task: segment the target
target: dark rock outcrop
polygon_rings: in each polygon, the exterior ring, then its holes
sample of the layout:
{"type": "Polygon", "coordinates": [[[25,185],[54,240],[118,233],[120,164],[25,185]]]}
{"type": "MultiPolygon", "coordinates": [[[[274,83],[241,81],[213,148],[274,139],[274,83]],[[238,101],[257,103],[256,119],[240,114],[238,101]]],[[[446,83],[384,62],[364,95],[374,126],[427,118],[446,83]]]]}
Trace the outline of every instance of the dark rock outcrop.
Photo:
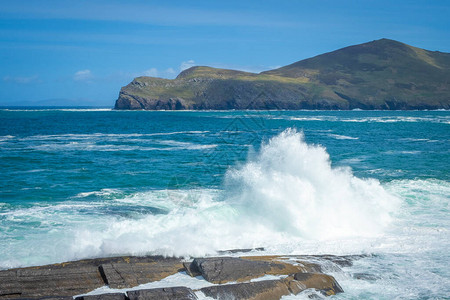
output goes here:
{"type": "MultiPolygon", "coordinates": [[[[293,256],[286,257],[278,256],[218,257],[197,258],[190,262],[184,262],[176,258],[165,258],[157,256],[146,257],[122,257],[91,259],[44,266],[15,269],[0,271],[0,299],[38,299],[69,300],[75,295],[80,295],[75,300],[100,300],[167,299],[197,299],[196,292],[186,287],[176,287],[127,291],[126,289],[142,284],[160,280],[178,272],[184,271],[191,276],[203,276],[205,280],[216,284],[229,283],[234,281],[240,283],[211,286],[200,290],[204,294],[215,299],[279,299],[284,295],[297,294],[306,289],[313,288],[326,295],[332,295],[343,291],[332,276],[321,273],[321,266],[313,261],[340,262],[339,257],[331,256],[308,256],[311,261],[305,260],[305,257],[293,256]],[[82,295],[107,284],[111,288],[123,289],[122,293],[107,293],[99,295],[82,295]],[[278,275],[280,279],[250,282],[265,275],[278,275]]],[[[342,261],[347,261],[351,258],[342,258],[342,261]]],[[[339,270],[338,266],[333,262],[334,266],[339,270]]]]}
{"type": "Polygon", "coordinates": [[[299,292],[306,289],[311,288],[315,289],[323,293],[328,296],[343,292],[342,288],[337,282],[334,277],[325,274],[313,273],[298,273],[294,275],[294,281],[291,281],[290,284],[291,290],[296,291],[291,287],[295,285],[298,289],[299,287],[299,292]]]}
{"type": "Polygon", "coordinates": [[[165,258],[157,256],[150,256],[148,257],[127,257],[105,258],[77,261],[44,266],[15,269],[0,271],[0,299],[27,298],[38,298],[48,296],[71,296],[86,293],[95,289],[109,284],[111,287],[120,288],[132,287],[140,284],[159,280],[176,273],[184,268],[183,267],[180,259],[169,258],[165,258]]]}
{"type": "Polygon", "coordinates": [[[223,257],[215,257],[211,258],[197,258],[186,268],[188,273],[192,276],[202,275],[207,281],[218,284],[234,281],[240,282],[267,275],[287,275],[299,272],[318,271],[320,270],[320,266],[313,264],[306,263],[301,265],[295,265],[280,261],[273,260],[275,257],[249,257],[245,258],[223,257]]]}
{"type": "Polygon", "coordinates": [[[368,257],[368,255],[349,255],[345,256],[327,255],[295,255],[291,257],[295,257],[296,259],[303,260],[309,262],[327,261],[337,265],[337,266],[342,267],[348,267],[353,265],[353,261],[368,257]]]}
{"type": "Polygon", "coordinates": [[[111,262],[99,265],[99,269],[107,285],[112,288],[124,288],[136,286],[145,283],[161,280],[161,279],[178,272],[184,268],[179,259],[171,258],[166,258],[164,259],[149,259],[134,261],[131,259],[127,261],[111,262]]]}
{"type": "Polygon", "coordinates": [[[292,294],[296,295],[307,289],[315,289],[324,295],[328,296],[343,292],[343,290],[332,276],[316,273],[299,273],[284,279],[276,280],[265,280],[261,281],[235,284],[220,285],[203,288],[200,291],[207,296],[215,299],[224,300],[229,299],[252,300],[275,300],[279,299],[283,296],[292,294]]]}
{"type": "Polygon", "coordinates": [[[131,291],[127,292],[129,300],[149,300],[153,299],[158,300],[193,300],[198,299],[197,297],[191,289],[184,287],[170,287],[172,288],[167,288],[147,289],[131,291]]]}
{"type": "Polygon", "coordinates": [[[96,295],[83,296],[75,298],[75,300],[127,300],[127,296],[123,293],[108,293],[104,294],[96,295]]]}
{"type": "Polygon", "coordinates": [[[266,280],[268,281],[263,281],[247,283],[234,284],[215,286],[203,288],[200,291],[207,296],[214,299],[225,300],[229,299],[252,300],[262,300],[279,299],[283,296],[291,294],[291,293],[287,285],[281,280],[266,280]]]}
{"type": "Polygon", "coordinates": [[[97,266],[90,261],[81,261],[77,262],[19,269],[14,269],[0,272],[0,299],[26,298],[52,296],[72,296],[78,294],[85,293],[104,285],[104,283],[97,266]]]}
{"type": "Polygon", "coordinates": [[[371,281],[375,281],[379,279],[380,279],[380,277],[376,275],[372,274],[364,273],[356,273],[352,274],[352,277],[359,280],[371,281]]]}

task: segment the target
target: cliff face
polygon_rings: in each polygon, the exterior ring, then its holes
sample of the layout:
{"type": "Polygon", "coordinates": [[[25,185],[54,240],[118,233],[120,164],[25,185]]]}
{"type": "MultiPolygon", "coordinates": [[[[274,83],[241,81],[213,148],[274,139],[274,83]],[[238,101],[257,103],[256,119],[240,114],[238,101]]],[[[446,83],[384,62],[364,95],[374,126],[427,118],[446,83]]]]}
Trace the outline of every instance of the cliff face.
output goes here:
{"type": "Polygon", "coordinates": [[[206,67],[193,67],[182,72],[173,80],[149,77],[138,77],[121,90],[114,109],[176,110],[183,109],[344,109],[429,109],[450,108],[450,54],[425,50],[387,39],[382,39],[373,42],[352,46],[297,62],[281,68],[260,73],[259,74],[206,67]]]}

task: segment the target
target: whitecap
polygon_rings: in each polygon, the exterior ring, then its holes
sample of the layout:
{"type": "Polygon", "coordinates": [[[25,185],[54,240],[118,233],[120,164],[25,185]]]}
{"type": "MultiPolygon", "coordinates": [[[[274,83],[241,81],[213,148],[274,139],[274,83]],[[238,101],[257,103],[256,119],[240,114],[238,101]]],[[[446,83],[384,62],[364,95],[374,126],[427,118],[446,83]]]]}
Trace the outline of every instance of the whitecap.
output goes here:
{"type": "Polygon", "coordinates": [[[326,134],[329,136],[336,139],[341,140],[357,140],[360,138],[356,137],[352,137],[343,135],[335,134],[326,134]]]}
{"type": "Polygon", "coordinates": [[[120,190],[116,189],[102,189],[98,191],[87,192],[83,192],[78,194],[73,198],[84,198],[92,196],[98,196],[103,197],[110,196],[116,194],[120,194],[121,192],[120,190]]]}
{"type": "Polygon", "coordinates": [[[387,151],[383,152],[383,154],[392,155],[397,155],[401,154],[406,155],[416,155],[422,153],[422,151],[416,150],[399,150],[393,151],[395,150],[389,150],[391,151],[387,151]]]}
{"type": "Polygon", "coordinates": [[[243,165],[232,168],[227,172],[224,190],[197,189],[193,190],[158,190],[125,195],[118,194],[110,197],[114,191],[106,189],[81,193],[72,201],[36,206],[1,213],[6,227],[20,229],[23,240],[6,239],[0,246],[0,252],[5,254],[0,261],[0,267],[9,267],[58,262],[83,258],[130,254],[139,255],[154,254],[190,257],[216,253],[219,249],[228,249],[266,247],[266,253],[297,254],[352,253],[367,249],[392,221],[391,214],[398,208],[399,199],[385,191],[379,182],[373,179],[361,179],[354,176],[349,168],[334,168],[324,147],[306,144],[301,133],[290,129],[273,138],[243,165]],[[29,221],[36,222],[36,226],[25,230],[20,224],[29,221]],[[87,201],[89,196],[100,196],[94,201],[87,201]],[[157,214],[147,209],[158,209],[157,214]]]}

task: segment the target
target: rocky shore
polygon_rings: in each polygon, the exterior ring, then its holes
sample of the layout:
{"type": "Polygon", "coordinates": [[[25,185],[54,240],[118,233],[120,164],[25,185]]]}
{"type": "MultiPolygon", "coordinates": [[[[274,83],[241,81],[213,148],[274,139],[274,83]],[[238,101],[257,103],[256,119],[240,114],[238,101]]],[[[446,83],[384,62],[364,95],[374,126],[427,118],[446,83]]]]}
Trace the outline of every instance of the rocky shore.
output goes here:
{"type": "Polygon", "coordinates": [[[208,299],[250,299],[254,300],[279,299],[284,295],[297,294],[307,289],[314,289],[327,296],[342,292],[342,288],[332,276],[322,273],[324,263],[337,268],[351,265],[354,257],[322,256],[239,256],[234,254],[215,257],[196,258],[192,260],[154,256],[137,257],[133,256],[90,259],[43,266],[20,268],[0,271],[0,299],[76,299],[83,300],[106,299],[110,300],[117,299],[200,299],[208,297],[208,299]],[[172,286],[153,288],[138,287],[141,285],[159,281],[177,274],[193,277],[207,284],[203,288],[192,288],[188,286],[172,286]]]}

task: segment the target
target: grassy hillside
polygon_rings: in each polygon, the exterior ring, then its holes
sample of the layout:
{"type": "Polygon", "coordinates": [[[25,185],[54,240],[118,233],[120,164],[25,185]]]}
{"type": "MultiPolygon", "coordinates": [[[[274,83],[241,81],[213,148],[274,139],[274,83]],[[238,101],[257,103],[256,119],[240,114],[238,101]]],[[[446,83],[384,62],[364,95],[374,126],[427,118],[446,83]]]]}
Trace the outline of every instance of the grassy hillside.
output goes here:
{"type": "Polygon", "coordinates": [[[116,104],[116,109],[303,109],[351,109],[355,108],[370,109],[415,109],[450,108],[450,54],[425,50],[387,39],[382,39],[373,42],[352,46],[297,62],[281,68],[257,74],[253,73],[200,66],[188,69],[180,73],[175,80],[147,77],[139,77],[122,89],[116,104]]]}
{"type": "Polygon", "coordinates": [[[427,105],[444,106],[449,104],[450,84],[450,53],[433,52],[414,47],[398,42],[386,39],[382,39],[368,43],[345,48],[308,59],[274,70],[263,73],[292,78],[307,78],[312,82],[331,87],[335,92],[346,99],[362,105],[373,105],[378,106],[387,101],[393,105],[413,105],[427,105]]]}

